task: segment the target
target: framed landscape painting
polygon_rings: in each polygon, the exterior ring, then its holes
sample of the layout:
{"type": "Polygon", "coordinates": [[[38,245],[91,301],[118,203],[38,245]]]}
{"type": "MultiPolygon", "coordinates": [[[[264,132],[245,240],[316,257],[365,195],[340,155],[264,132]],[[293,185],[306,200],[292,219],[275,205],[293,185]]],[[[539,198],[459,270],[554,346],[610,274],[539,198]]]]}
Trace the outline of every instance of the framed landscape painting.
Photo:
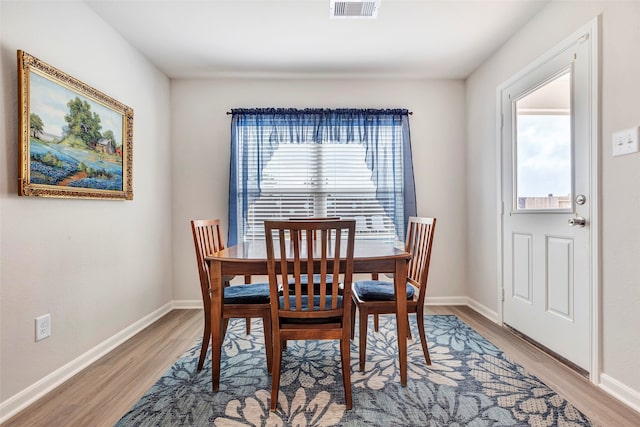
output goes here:
{"type": "Polygon", "coordinates": [[[132,200],[133,196],[132,186],[133,110],[112,98],[32,56],[18,49],[20,161],[19,195],[27,196],[132,200]]]}

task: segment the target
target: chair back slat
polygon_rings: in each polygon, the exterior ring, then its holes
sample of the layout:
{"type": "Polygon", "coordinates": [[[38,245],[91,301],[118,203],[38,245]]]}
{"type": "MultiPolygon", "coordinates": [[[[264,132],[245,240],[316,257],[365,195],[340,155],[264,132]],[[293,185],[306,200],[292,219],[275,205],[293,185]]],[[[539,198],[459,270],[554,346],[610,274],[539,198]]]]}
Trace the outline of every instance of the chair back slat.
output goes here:
{"type": "MultiPolygon", "coordinates": [[[[340,266],[340,258],[342,238],[342,229],[337,229],[335,233],[335,245],[333,265],[333,282],[334,284],[339,282],[340,266]]],[[[331,290],[332,290],[332,309],[337,309],[338,296],[339,286],[333,286],[331,290]]],[[[328,240],[329,240],[331,236],[323,236],[323,245],[328,240]]],[[[355,220],[354,222],[354,234],[355,232],[355,220]]],[[[351,266],[347,268],[352,268],[352,264],[351,266]]],[[[327,233],[324,230],[323,233],[327,233]]],[[[351,275],[351,272],[348,274],[351,275]]]]}
{"type": "MultiPolygon", "coordinates": [[[[302,278],[303,271],[306,271],[308,285],[307,288],[307,293],[308,301],[313,301],[315,289],[313,285],[309,286],[313,281],[314,268],[313,253],[315,236],[313,232],[309,232],[306,230],[295,230],[294,233],[298,235],[296,240],[300,243],[304,241],[307,249],[306,258],[307,261],[301,267],[300,271],[296,271],[296,282],[302,282],[302,278]]],[[[296,290],[296,297],[302,294],[302,292],[296,290]]]]}
{"type": "MultiPolygon", "coordinates": [[[[278,237],[277,241],[279,244],[278,248],[279,250],[279,258],[286,257],[287,252],[286,247],[285,231],[285,229],[278,230],[278,237]]],[[[288,264],[285,263],[280,265],[280,279],[275,279],[279,282],[285,280],[288,276],[288,264]]],[[[284,302],[287,310],[290,307],[289,290],[287,286],[283,287],[284,302]]],[[[274,256],[273,254],[269,255],[269,250],[266,257],[274,256]]],[[[272,251],[275,249],[271,246],[272,251]]],[[[277,271],[275,274],[278,275],[277,271]]]]}
{"type": "Polygon", "coordinates": [[[412,257],[408,266],[408,282],[419,289],[419,299],[424,300],[425,294],[431,255],[431,251],[436,222],[436,218],[416,217],[410,217],[409,220],[405,250],[411,253],[412,257]]]}
{"type": "Polygon", "coordinates": [[[328,318],[341,316],[345,304],[350,304],[350,294],[353,269],[353,259],[355,232],[355,221],[351,220],[306,220],[265,221],[268,267],[272,301],[281,301],[277,306],[277,313],[271,313],[286,318],[328,318]],[[320,286],[301,286],[303,274],[310,283],[315,276],[319,280],[320,286]],[[279,298],[278,291],[282,291],[282,298],[279,298]],[[332,276],[333,282],[327,279],[332,276]],[[277,247],[279,251],[273,250],[277,247]]]}

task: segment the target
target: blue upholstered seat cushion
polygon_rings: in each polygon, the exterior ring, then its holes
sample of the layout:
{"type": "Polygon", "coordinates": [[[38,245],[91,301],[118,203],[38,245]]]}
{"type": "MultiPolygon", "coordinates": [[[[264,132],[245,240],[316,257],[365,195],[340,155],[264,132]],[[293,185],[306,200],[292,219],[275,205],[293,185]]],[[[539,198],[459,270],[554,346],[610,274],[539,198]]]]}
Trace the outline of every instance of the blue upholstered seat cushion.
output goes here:
{"type": "Polygon", "coordinates": [[[245,304],[268,303],[270,299],[270,291],[268,282],[263,284],[249,284],[224,287],[224,304],[245,304]]]}
{"type": "MultiPolygon", "coordinates": [[[[362,301],[382,301],[395,300],[394,284],[389,282],[374,280],[366,280],[364,281],[359,281],[354,283],[353,288],[362,301]]],[[[407,299],[413,299],[415,292],[415,288],[407,282],[406,287],[406,293],[407,299]]]]}
{"type": "MultiPolygon", "coordinates": [[[[315,310],[320,310],[320,296],[313,296],[313,306],[315,310]]],[[[301,306],[303,310],[308,309],[308,302],[309,300],[307,295],[301,297],[301,306]]],[[[295,296],[289,296],[290,306],[292,310],[296,308],[296,300],[295,296]]],[[[326,304],[326,309],[331,307],[332,296],[326,296],[325,298],[326,304]]],[[[342,307],[342,296],[340,295],[336,298],[338,298],[338,308],[342,307]]],[[[280,306],[282,307],[284,303],[284,296],[280,296],[280,306]]]]}

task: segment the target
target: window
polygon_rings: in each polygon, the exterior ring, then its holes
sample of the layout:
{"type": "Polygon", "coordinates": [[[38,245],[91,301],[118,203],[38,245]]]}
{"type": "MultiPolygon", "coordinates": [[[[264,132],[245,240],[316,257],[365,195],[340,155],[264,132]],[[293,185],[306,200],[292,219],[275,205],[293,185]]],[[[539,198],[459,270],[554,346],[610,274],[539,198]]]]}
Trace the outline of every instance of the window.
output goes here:
{"type": "Polygon", "coordinates": [[[571,72],[567,70],[519,99],[515,101],[516,121],[515,192],[516,210],[555,210],[572,208],[572,159],[571,106],[571,72]]]}
{"type": "Polygon", "coordinates": [[[232,126],[232,156],[230,192],[230,244],[264,239],[263,220],[332,216],[356,220],[356,238],[361,239],[375,239],[397,244],[404,241],[405,218],[415,214],[415,197],[412,168],[410,164],[410,155],[406,114],[388,114],[380,118],[369,110],[349,110],[349,115],[333,110],[285,110],[284,114],[270,110],[253,110],[248,114],[235,111],[232,126]],[[405,195],[409,187],[409,197],[405,195]]]}

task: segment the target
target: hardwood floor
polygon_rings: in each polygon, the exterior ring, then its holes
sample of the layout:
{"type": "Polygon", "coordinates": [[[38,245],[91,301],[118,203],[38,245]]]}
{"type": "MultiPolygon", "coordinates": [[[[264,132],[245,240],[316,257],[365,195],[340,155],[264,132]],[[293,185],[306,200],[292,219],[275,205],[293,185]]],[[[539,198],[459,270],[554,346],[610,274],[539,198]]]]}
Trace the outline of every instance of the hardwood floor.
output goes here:
{"type": "Polygon", "coordinates": [[[38,427],[51,426],[112,426],[168,369],[202,334],[203,318],[202,310],[174,310],[90,366],[2,425],[38,427]]]}
{"type": "MultiPolygon", "coordinates": [[[[201,310],[174,310],[152,325],[8,421],[2,426],[112,426],[201,335],[203,318],[201,310]]],[[[454,314],[500,348],[510,357],[570,401],[600,426],[613,427],[640,426],[640,414],[617,401],[590,383],[586,379],[506,329],[496,325],[468,307],[446,306],[427,306],[427,314],[454,314]]]]}

